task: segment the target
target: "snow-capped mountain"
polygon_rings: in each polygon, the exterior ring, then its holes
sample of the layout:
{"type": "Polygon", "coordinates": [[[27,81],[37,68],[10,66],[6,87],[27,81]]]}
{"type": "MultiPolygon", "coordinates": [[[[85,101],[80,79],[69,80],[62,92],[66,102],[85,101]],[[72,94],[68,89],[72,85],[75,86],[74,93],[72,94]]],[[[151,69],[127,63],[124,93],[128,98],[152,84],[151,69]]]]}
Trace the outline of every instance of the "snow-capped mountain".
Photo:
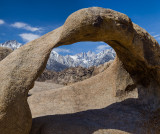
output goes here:
{"type": "MultiPolygon", "coordinates": [[[[87,68],[93,66],[97,66],[115,58],[115,51],[111,48],[109,49],[103,50],[103,51],[97,54],[91,51],[87,52],[88,53],[83,52],[75,55],[69,55],[63,56],[57,53],[56,51],[52,50],[50,57],[47,63],[46,69],[50,70],[59,71],[63,70],[70,67],[74,67],[81,66],[87,68]]],[[[4,43],[1,43],[0,46],[12,48],[13,50],[18,48],[22,46],[22,44],[17,42],[18,41],[12,40],[14,41],[8,41],[4,43]]]]}
{"type": "Polygon", "coordinates": [[[113,49],[111,48],[112,49],[108,49],[104,50],[101,52],[97,54],[94,54],[96,53],[90,51],[86,53],[84,52],[74,55],[68,55],[64,56],[60,55],[56,52],[54,50],[52,51],[49,59],[47,64],[47,68],[50,70],[52,67],[52,63],[53,65],[54,61],[56,61],[66,66],[70,67],[74,67],[81,66],[87,68],[93,66],[97,66],[115,58],[115,53],[113,49]]]}
{"type": "Polygon", "coordinates": [[[0,46],[4,47],[8,47],[14,50],[22,46],[24,44],[19,43],[15,40],[10,40],[8,41],[4,42],[6,43],[0,43],[0,46]]]}

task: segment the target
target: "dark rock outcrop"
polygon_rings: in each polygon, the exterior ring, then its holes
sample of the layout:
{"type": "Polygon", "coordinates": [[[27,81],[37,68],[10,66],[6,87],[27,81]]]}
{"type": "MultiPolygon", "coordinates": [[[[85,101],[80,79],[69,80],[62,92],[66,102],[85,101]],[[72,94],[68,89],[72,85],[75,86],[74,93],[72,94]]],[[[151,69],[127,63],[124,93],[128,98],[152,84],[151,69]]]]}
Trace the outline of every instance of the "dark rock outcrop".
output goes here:
{"type": "Polygon", "coordinates": [[[82,81],[98,74],[104,71],[109,67],[112,62],[113,61],[109,61],[104,64],[100,65],[97,68],[96,66],[88,68],[78,67],[71,67],[60,72],[57,72],[48,70],[44,70],[44,72],[38,77],[37,81],[41,81],[42,82],[46,81],[53,82],[53,83],[66,85],[81,81],[82,81]]]}
{"type": "Polygon", "coordinates": [[[66,69],[60,72],[57,72],[46,70],[42,73],[40,77],[38,77],[37,81],[46,81],[50,80],[49,81],[54,83],[66,85],[80,81],[84,80],[91,77],[94,70],[94,67],[89,68],[89,69],[81,67],[73,67],[66,69]]]}

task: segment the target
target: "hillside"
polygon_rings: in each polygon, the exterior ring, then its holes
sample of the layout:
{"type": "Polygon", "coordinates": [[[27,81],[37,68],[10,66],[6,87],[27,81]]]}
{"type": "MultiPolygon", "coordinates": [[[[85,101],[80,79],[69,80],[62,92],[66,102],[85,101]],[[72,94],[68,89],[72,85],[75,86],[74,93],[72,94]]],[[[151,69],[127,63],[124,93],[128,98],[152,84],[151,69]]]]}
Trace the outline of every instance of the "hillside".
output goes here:
{"type": "Polygon", "coordinates": [[[106,62],[105,64],[100,65],[96,67],[96,66],[88,68],[78,67],[71,67],[62,71],[58,72],[54,71],[46,70],[38,77],[37,81],[39,81],[44,82],[44,81],[53,83],[66,85],[80,81],[82,81],[98,74],[104,71],[109,67],[112,62],[111,60],[110,62],[106,62]]]}

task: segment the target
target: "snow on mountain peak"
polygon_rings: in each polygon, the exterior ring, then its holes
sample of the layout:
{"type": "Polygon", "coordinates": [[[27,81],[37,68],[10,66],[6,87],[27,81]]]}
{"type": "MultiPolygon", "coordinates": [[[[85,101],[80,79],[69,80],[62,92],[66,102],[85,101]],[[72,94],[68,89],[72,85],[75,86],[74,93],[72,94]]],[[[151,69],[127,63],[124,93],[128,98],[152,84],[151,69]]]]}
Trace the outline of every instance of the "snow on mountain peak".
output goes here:
{"type": "Polygon", "coordinates": [[[22,44],[17,42],[16,40],[10,40],[3,43],[0,43],[0,46],[4,47],[8,47],[14,50],[22,46],[22,44]]]}
{"type": "Polygon", "coordinates": [[[50,66],[52,62],[56,61],[66,66],[70,67],[74,67],[81,66],[87,68],[93,66],[99,66],[97,65],[102,64],[110,60],[113,60],[115,57],[115,53],[113,49],[111,48],[112,49],[108,49],[104,50],[101,52],[97,54],[93,53],[95,52],[89,51],[86,53],[84,52],[73,55],[69,55],[63,56],[58,54],[58,53],[54,55],[52,53],[48,61],[48,68],[52,68],[50,66]]]}
{"type": "MultiPolygon", "coordinates": [[[[116,54],[115,55],[115,51],[112,48],[104,50],[97,54],[91,51],[79,53],[80,54],[70,55],[63,56],[57,53],[56,51],[52,50],[50,55],[50,59],[49,57],[46,68],[50,70],[60,71],[66,68],[73,67],[81,66],[87,68],[93,66],[97,66],[104,63],[114,59],[116,54]]],[[[11,40],[4,43],[0,43],[0,46],[4,47],[8,47],[14,50],[22,46],[22,44],[17,42],[16,40],[11,40]]]]}

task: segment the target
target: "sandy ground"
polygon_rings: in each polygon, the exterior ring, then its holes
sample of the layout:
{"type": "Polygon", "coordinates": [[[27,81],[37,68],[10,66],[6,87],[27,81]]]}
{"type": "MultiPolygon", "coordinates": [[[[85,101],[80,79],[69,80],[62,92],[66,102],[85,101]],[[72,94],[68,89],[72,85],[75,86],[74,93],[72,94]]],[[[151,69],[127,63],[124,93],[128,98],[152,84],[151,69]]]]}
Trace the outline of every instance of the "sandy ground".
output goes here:
{"type": "Polygon", "coordinates": [[[64,86],[65,85],[56,84],[49,82],[37,82],[36,80],[34,87],[29,91],[29,95],[35,94],[35,93],[43,91],[47,91],[48,90],[60,88],[64,86]]]}

